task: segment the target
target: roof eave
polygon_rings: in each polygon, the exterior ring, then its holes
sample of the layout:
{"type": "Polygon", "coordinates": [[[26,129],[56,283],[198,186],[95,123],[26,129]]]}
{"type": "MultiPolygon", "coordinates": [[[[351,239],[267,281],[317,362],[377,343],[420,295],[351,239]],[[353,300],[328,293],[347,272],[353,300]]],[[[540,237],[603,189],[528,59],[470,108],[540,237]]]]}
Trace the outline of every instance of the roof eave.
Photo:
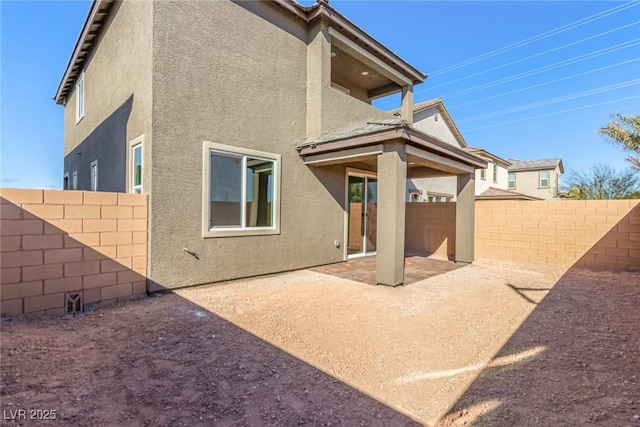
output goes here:
{"type": "Polygon", "coordinates": [[[373,144],[400,138],[420,148],[425,148],[458,160],[478,168],[486,168],[487,162],[481,158],[416,130],[407,125],[398,125],[389,129],[385,129],[356,136],[349,136],[327,141],[309,142],[298,146],[297,149],[300,155],[304,156],[327,152],[338,151],[348,148],[373,144]]]}
{"type": "MultiPolygon", "coordinates": [[[[69,79],[78,74],[72,71],[80,66],[79,62],[85,60],[80,58],[80,54],[83,53],[83,48],[87,43],[87,37],[92,36],[99,37],[99,33],[102,26],[102,22],[97,23],[97,17],[100,16],[106,19],[115,0],[93,0],[82,28],[78,37],[62,78],[59,84],[55,95],[53,98],[56,103],[61,105],[66,103],[67,93],[66,94],[69,79]],[[91,30],[93,25],[98,25],[98,29],[91,30]]],[[[88,51],[85,51],[85,55],[89,55],[93,44],[88,46],[88,51]]]]}

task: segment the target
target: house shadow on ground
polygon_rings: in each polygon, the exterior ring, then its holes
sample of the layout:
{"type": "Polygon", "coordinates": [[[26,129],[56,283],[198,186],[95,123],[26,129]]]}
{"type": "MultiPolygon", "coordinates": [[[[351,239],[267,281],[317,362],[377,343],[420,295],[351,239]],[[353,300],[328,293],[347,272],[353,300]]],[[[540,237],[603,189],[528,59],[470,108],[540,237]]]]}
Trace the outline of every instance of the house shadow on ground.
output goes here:
{"type": "Polygon", "coordinates": [[[210,312],[174,294],[156,295],[122,305],[104,307],[75,317],[22,317],[2,322],[2,411],[23,408],[53,408],[57,410],[57,419],[66,424],[88,426],[133,425],[230,425],[420,425],[409,418],[210,312]]]}
{"type": "MultiPolygon", "coordinates": [[[[630,271],[596,271],[574,266],[563,275],[478,377],[442,419],[440,425],[510,426],[543,425],[551,426],[564,425],[630,425],[640,422],[640,366],[638,359],[640,348],[640,262],[636,267],[635,258],[629,257],[630,271]]],[[[595,259],[613,245],[619,237],[613,230],[595,244],[575,265],[581,265],[583,261],[595,259]]],[[[512,289],[533,304],[538,300],[527,289],[512,289]]],[[[637,208],[619,223],[629,223],[628,217],[637,214],[637,208]]],[[[632,242],[617,240],[619,246],[627,246],[632,242]]]]}

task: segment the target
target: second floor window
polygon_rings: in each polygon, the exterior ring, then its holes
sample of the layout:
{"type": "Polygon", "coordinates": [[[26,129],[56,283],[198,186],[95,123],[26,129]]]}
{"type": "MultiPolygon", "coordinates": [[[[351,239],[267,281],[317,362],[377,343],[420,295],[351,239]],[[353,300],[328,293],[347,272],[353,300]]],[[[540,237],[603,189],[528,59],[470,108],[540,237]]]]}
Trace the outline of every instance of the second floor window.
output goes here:
{"type": "Polygon", "coordinates": [[[76,124],[84,117],[84,72],[80,76],[76,85],[76,124]]]}
{"type": "Polygon", "coordinates": [[[508,188],[511,189],[515,189],[516,187],[516,182],[515,173],[509,173],[508,176],[508,188]]]}
{"type": "Polygon", "coordinates": [[[549,186],[549,171],[540,171],[539,178],[539,187],[542,188],[548,188],[549,186]]]}
{"type": "Polygon", "coordinates": [[[486,169],[482,169],[481,168],[480,175],[481,180],[486,180],[486,169]]]}
{"type": "Polygon", "coordinates": [[[493,183],[497,183],[498,179],[498,169],[496,164],[493,164],[493,183]]]}
{"type": "Polygon", "coordinates": [[[98,191],[98,160],[93,160],[95,161],[91,162],[90,169],[90,175],[91,183],[90,181],[91,187],[91,191],[98,191]]]}
{"type": "Polygon", "coordinates": [[[132,154],[131,158],[132,162],[131,166],[132,188],[131,186],[132,193],[138,194],[142,193],[142,142],[132,147],[132,154]]]}

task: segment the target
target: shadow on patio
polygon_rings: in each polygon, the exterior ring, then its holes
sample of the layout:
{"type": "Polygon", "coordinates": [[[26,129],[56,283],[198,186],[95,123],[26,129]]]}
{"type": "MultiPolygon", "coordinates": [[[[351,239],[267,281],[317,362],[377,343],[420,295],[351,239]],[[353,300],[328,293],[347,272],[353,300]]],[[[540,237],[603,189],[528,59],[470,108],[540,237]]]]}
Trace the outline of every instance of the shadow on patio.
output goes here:
{"type": "MultiPolygon", "coordinates": [[[[309,270],[329,275],[370,285],[376,285],[376,256],[368,256],[366,257],[351,259],[346,262],[339,263],[310,268],[309,270]]],[[[404,285],[408,285],[459,269],[469,264],[457,263],[450,261],[420,256],[406,256],[405,261],[404,285]]]]}

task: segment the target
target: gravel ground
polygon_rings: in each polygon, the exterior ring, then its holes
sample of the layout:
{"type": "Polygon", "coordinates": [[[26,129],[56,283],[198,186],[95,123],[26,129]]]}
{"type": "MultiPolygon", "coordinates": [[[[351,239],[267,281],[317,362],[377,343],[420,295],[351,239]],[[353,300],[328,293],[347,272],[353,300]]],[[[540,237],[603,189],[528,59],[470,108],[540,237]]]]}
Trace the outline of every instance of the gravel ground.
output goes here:
{"type": "Polygon", "coordinates": [[[636,425],[640,395],[638,376],[640,281],[637,273],[599,273],[573,270],[563,276],[563,269],[481,260],[474,264],[399,288],[372,286],[308,270],[184,290],[107,307],[75,317],[25,317],[2,320],[1,367],[2,371],[1,408],[5,417],[17,409],[56,410],[55,424],[90,425],[411,425],[415,421],[430,425],[514,425],[636,425]]]}

